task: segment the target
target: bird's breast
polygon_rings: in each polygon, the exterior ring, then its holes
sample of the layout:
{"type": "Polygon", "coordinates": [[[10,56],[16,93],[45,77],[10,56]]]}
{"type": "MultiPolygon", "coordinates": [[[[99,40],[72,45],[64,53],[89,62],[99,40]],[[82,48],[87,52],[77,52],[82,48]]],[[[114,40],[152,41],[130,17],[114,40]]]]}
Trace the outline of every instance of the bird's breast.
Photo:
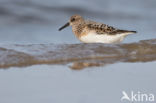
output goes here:
{"type": "Polygon", "coordinates": [[[86,29],[83,25],[79,25],[75,26],[72,26],[72,29],[73,33],[77,36],[75,37],[81,38],[79,37],[83,36],[87,34],[86,29]]]}

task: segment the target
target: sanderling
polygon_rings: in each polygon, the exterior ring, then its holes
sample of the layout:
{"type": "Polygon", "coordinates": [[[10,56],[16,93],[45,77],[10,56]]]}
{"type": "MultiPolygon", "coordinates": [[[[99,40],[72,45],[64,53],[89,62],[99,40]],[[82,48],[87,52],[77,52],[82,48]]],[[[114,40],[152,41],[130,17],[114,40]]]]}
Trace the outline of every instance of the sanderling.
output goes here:
{"type": "Polygon", "coordinates": [[[66,27],[68,26],[72,26],[72,30],[73,32],[79,40],[85,43],[118,43],[122,41],[123,41],[123,40],[127,35],[136,33],[136,31],[123,30],[115,28],[111,26],[109,26],[105,24],[92,21],[83,19],[84,18],[79,15],[72,15],[70,19],[68,23],[67,23],[63,26],[60,28],[59,27],[59,31],[60,31],[66,27]]]}

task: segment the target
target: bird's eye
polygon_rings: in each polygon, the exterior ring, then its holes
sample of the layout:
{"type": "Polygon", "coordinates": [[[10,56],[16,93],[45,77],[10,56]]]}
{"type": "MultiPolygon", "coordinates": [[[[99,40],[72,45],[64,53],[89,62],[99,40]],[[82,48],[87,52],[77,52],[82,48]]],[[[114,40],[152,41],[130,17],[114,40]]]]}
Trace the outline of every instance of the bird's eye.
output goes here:
{"type": "Polygon", "coordinates": [[[72,17],[71,22],[75,21],[75,18],[73,18],[72,17]]]}

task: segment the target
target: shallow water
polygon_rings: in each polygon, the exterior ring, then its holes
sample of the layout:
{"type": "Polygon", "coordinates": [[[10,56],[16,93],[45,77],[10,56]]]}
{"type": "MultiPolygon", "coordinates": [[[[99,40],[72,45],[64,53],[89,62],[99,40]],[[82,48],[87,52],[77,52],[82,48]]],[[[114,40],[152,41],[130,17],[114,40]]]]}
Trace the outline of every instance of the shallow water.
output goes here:
{"type": "Polygon", "coordinates": [[[0,103],[57,103],[65,102],[66,103],[121,103],[122,91],[126,91],[129,95],[130,91],[145,93],[153,93],[156,97],[156,85],[154,81],[156,81],[155,71],[156,65],[156,20],[156,0],[98,0],[95,1],[91,0],[75,0],[71,0],[66,1],[58,0],[0,0],[0,103]],[[86,18],[111,25],[121,29],[135,30],[139,33],[126,37],[122,44],[109,45],[107,44],[83,44],[78,41],[73,34],[70,26],[59,33],[58,28],[68,21],[69,17],[74,14],[79,14],[86,18]],[[146,41],[139,41],[144,40],[146,41]]]}
{"type": "MultiPolygon", "coordinates": [[[[154,81],[156,81],[156,77],[155,72],[156,72],[155,65],[156,67],[156,62],[149,63],[119,63],[112,65],[108,65],[105,67],[85,69],[80,71],[74,71],[65,66],[40,65],[33,66],[19,69],[13,67],[7,70],[0,70],[0,79],[1,83],[0,87],[0,102],[3,103],[29,103],[42,103],[44,102],[49,103],[53,102],[58,103],[66,102],[71,103],[91,103],[100,102],[121,103],[120,99],[122,96],[122,91],[126,91],[128,93],[132,91],[136,92],[140,91],[142,93],[151,93],[156,94],[155,87],[156,87],[154,81]]],[[[142,102],[145,103],[147,102],[142,102]]]]}

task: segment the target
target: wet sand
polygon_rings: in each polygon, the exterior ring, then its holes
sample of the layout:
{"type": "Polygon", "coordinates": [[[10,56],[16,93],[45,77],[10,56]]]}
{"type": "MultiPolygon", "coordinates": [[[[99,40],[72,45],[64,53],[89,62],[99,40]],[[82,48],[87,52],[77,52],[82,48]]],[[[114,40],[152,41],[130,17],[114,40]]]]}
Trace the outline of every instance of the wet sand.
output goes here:
{"type": "Polygon", "coordinates": [[[1,45],[0,52],[0,57],[1,55],[0,62],[0,68],[8,68],[14,66],[21,67],[39,64],[63,64],[61,65],[72,64],[69,68],[76,69],[82,69],[87,67],[102,66],[106,65],[107,64],[112,64],[118,62],[148,62],[156,60],[156,39],[153,39],[149,40],[143,40],[139,42],[126,44],[83,44],[85,43],[77,44],[62,44],[64,45],[51,44],[21,45],[1,45]]]}

